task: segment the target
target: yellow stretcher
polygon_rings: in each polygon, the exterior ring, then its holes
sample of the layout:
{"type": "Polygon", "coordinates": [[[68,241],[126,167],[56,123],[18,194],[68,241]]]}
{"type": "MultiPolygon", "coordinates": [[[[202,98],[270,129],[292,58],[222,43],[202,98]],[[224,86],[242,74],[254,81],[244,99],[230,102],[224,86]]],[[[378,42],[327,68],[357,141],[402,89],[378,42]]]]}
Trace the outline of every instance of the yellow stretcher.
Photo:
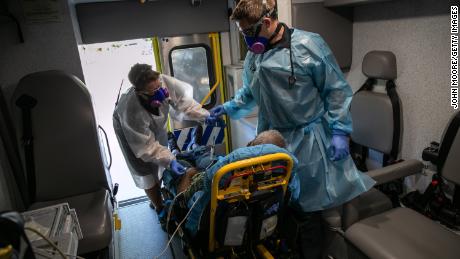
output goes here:
{"type": "MultiPolygon", "coordinates": [[[[258,202],[256,196],[263,193],[265,198],[273,193],[281,193],[284,201],[293,165],[293,161],[289,155],[284,153],[275,153],[239,161],[228,164],[219,169],[213,177],[211,193],[209,217],[209,230],[208,251],[203,251],[207,254],[205,258],[246,258],[246,256],[239,256],[234,252],[237,250],[219,243],[216,238],[216,230],[223,226],[216,225],[216,213],[219,209],[219,205],[223,202],[230,205],[243,201],[247,201],[258,202]],[[226,255],[224,251],[231,251],[230,255],[226,255]]],[[[264,246],[264,242],[260,241],[251,246],[253,252],[258,254],[258,258],[274,258],[271,252],[264,246]]],[[[189,258],[201,258],[204,252],[198,253],[191,246],[187,246],[189,258]]]]}

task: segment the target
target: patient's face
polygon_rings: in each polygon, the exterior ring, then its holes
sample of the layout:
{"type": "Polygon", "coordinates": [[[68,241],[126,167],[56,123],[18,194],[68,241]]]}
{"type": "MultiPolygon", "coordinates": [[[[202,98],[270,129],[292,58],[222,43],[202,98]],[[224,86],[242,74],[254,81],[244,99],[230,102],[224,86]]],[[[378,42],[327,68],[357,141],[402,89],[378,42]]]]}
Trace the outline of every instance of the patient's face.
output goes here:
{"type": "Polygon", "coordinates": [[[192,167],[193,168],[189,168],[183,176],[182,176],[180,181],[176,187],[177,193],[180,193],[188,189],[190,186],[192,182],[192,177],[198,173],[198,171],[196,168],[192,167]]]}

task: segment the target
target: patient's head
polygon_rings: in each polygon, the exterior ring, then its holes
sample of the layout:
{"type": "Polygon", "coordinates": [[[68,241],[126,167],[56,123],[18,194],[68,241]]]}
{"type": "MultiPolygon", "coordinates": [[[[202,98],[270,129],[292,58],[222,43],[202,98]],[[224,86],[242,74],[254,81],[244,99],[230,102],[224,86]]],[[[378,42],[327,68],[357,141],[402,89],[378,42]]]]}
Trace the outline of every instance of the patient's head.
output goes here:
{"type": "Polygon", "coordinates": [[[256,136],[253,140],[249,142],[247,146],[253,146],[263,144],[272,144],[282,148],[286,148],[286,142],[284,138],[279,131],[275,130],[270,130],[262,132],[256,136]]]}

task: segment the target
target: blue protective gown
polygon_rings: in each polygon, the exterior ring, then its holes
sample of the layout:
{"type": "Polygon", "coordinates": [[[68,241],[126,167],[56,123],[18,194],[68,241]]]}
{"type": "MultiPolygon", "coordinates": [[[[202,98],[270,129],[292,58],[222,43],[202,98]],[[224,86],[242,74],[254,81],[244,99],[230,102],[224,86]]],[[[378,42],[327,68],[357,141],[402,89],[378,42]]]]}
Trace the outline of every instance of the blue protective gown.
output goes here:
{"type": "Polygon", "coordinates": [[[223,104],[228,116],[232,119],[238,119],[250,113],[255,106],[259,106],[257,133],[274,128],[282,133],[288,144],[288,150],[296,156],[299,162],[298,173],[301,188],[299,200],[295,207],[302,211],[307,212],[322,210],[340,205],[349,200],[370,189],[375,183],[372,179],[357,170],[350,156],[340,161],[331,161],[328,152],[331,145],[332,130],[340,130],[350,134],[352,130],[352,123],[349,107],[353,94],[351,88],[344,78],[330,49],[321,37],[317,34],[293,29],[291,36],[291,45],[296,83],[290,87],[288,81],[291,71],[289,48],[273,48],[262,54],[256,54],[249,52],[244,62],[243,81],[243,86],[237,93],[234,99],[223,104]]]}

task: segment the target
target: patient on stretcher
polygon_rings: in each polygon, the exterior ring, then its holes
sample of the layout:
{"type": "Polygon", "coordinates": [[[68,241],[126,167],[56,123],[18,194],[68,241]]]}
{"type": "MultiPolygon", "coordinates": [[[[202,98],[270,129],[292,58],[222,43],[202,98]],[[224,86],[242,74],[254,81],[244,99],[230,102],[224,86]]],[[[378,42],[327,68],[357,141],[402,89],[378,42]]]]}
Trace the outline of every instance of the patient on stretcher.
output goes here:
{"type": "MultiPolygon", "coordinates": [[[[187,201],[196,192],[203,189],[204,179],[203,181],[204,171],[218,161],[221,157],[212,158],[208,147],[196,146],[193,150],[182,153],[175,151],[178,154],[177,159],[184,165],[188,167],[185,174],[176,179],[173,179],[172,175],[166,170],[163,177],[163,183],[170,192],[176,195],[182,193],[187,201]]],[[[275,130],[269,130],[259,134],[251,141],[247,145],[247,147],[262,145],[274,145],[283,149],[286,147],[286,142],[280,133],[275,130]]]]}
{"type": "Polygon", "coordinates": [[[289,154],[293,161],[293,167],[288,188],[290,194],[288,202],[294,202],[298,199],[300,190],[299,181],[296,174],[297,160],[290,152],[285,149],[287,144],[281,134],[275,130],[270,130],[261,133],[248,143],[247,147],[236,149],[225,157],[219,156],[215,157],[211,155],[210,148],[203,146],[196,146],[193,150],[181,153],[177,152],[176,158],[186,167],[188,167],[185,174],[179,177],[175,176],[167,170],[165,170],[162,179],[164,188],[168,194],[163,196],[168,200],[174,200],[182,207],[190,210],[190,214],[185,224],[185,229],[194,237],[200,229],[200,223],[206,207],[209,203],[211,196],[211,188],[213,177],[217,171],[225,165],[246,159],[257,157],[270,154],[281,153],[289,154]]]}

